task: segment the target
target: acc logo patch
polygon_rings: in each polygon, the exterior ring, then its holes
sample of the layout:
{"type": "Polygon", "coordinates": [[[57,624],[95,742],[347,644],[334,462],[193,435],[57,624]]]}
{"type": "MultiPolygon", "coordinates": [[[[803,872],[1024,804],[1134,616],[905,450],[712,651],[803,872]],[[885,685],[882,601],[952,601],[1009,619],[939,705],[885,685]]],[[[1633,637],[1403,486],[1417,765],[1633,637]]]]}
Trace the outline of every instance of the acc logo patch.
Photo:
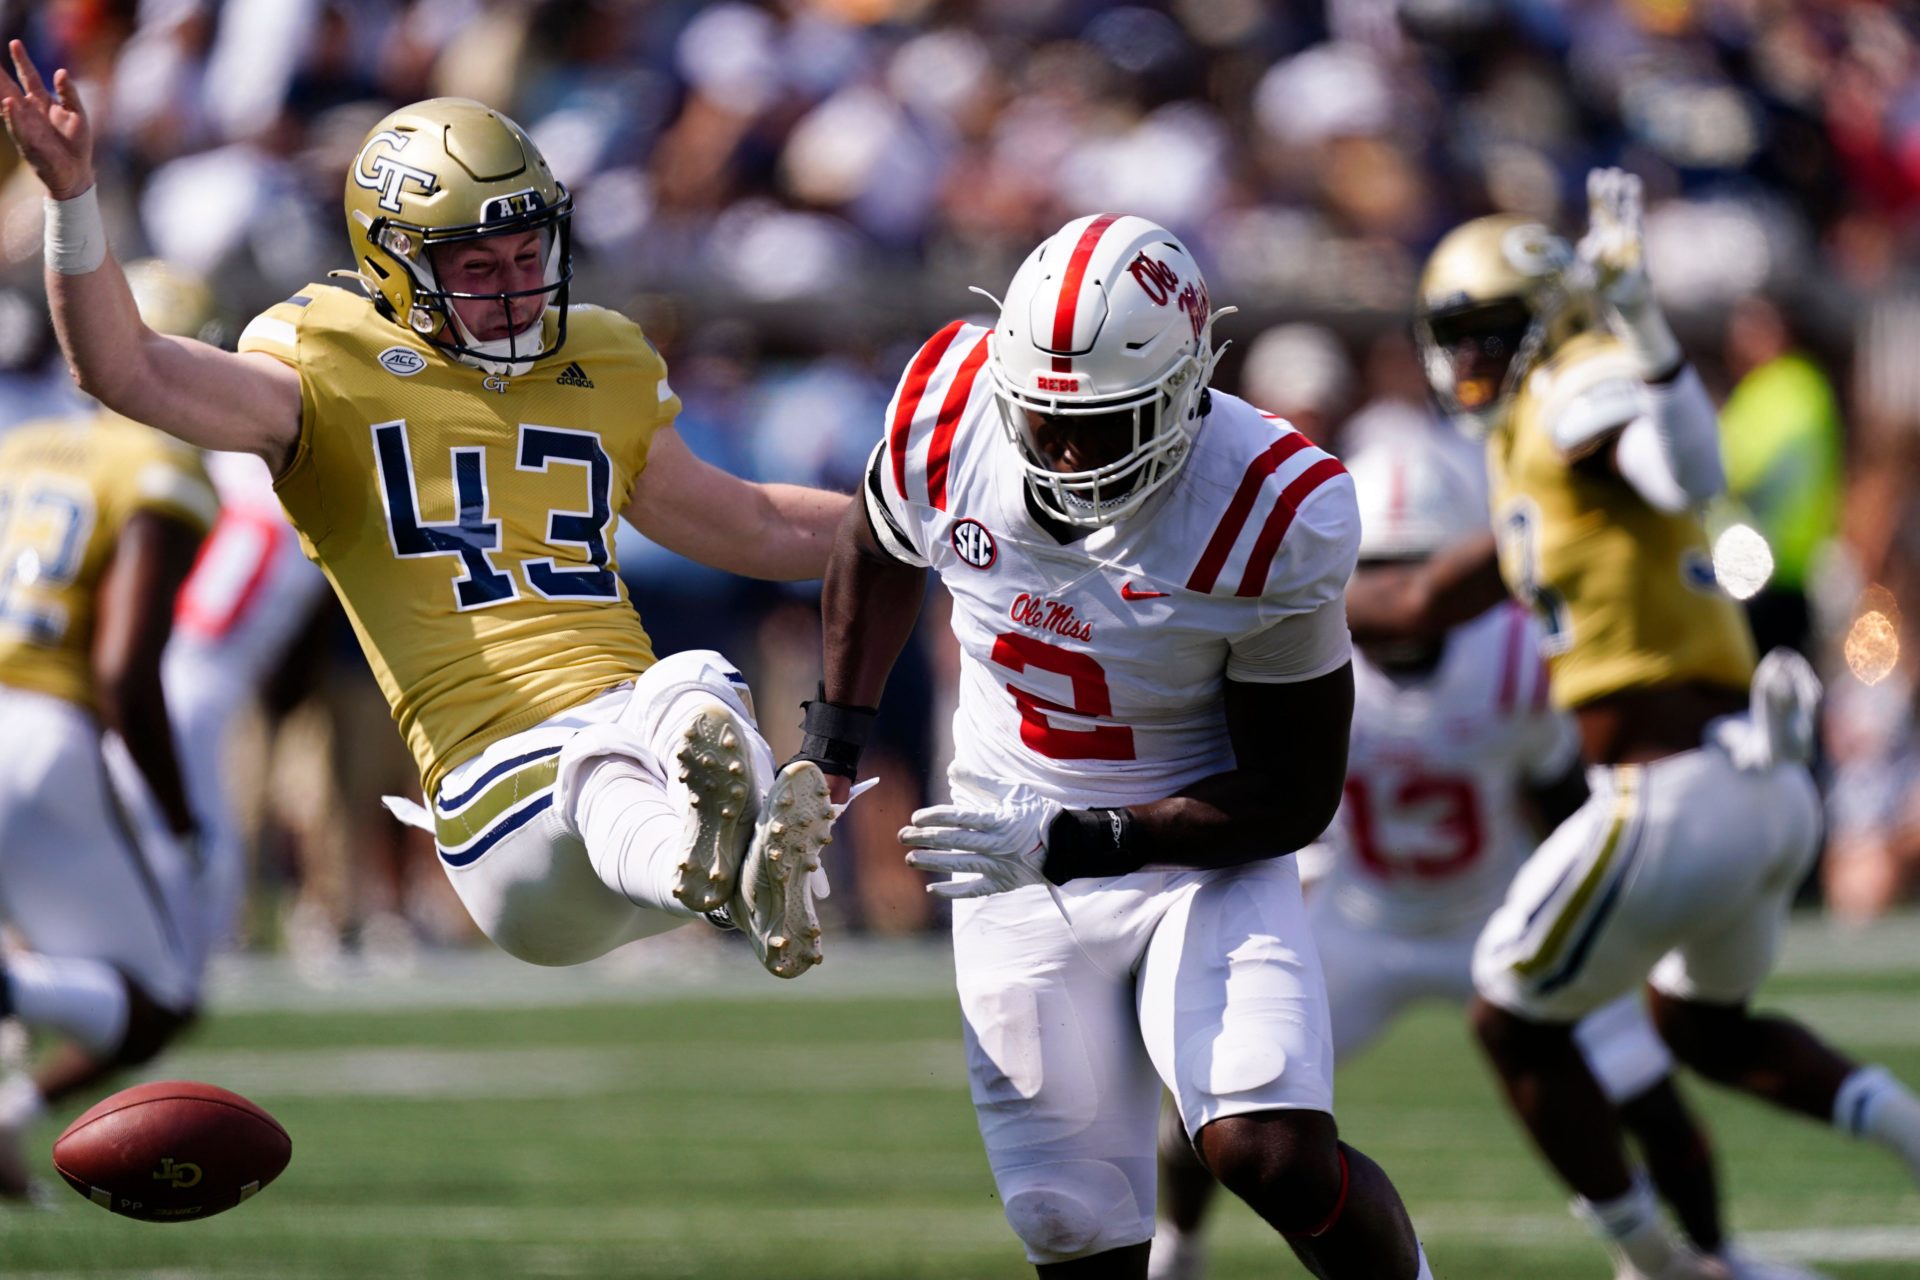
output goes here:
{"type": "Polygon", "coordinates": [[[986,527],[975,519],[967,518],[954,523],[950,532],[950,542],[959,558],[972,567],[983,570],[989,568],[997,559],[997,550],[993,537],[986,527]]]}
{"type": "Polygon", "coordinates": [[[418,353],[409,348],[401,346],[394,346],[382,351],[377,358],[378,362],[391,373],[400,377],[410,377],[422,371],[427,365],[426,359],[418,353]]]}

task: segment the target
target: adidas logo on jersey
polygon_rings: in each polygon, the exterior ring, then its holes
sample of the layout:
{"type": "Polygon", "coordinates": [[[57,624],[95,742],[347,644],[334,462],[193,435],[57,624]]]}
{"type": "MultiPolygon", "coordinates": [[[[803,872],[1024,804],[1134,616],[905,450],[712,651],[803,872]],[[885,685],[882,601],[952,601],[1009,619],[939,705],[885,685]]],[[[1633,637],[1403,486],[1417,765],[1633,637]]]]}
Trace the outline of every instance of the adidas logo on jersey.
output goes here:
{"type": "Polygon", "coordinates": [[[556,379],[557,384],[592,389],[595,385],[577,362],[572,362],[560,373],[556,379]]]}

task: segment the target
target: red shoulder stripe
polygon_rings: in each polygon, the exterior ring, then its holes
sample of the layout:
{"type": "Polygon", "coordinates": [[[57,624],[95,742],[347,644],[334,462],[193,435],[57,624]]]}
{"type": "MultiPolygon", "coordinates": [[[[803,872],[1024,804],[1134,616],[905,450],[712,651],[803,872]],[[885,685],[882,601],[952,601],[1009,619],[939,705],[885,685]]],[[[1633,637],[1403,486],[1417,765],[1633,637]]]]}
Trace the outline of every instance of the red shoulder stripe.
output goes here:
{"type": "Polygon", "coordinates": [[[1301,503],[1326,480],[1345,473],[1344,467],[1330,455],[1307,468],[1284,489],[1267,519],[1249,557],[1246,569],[1235,595],[1254,598],[1263,594],[1273,561],[1301,503]]]}
{"type": "Polygon", "coordinates": [[[906,485],[906,465],[908,440],[912,422],[935,369],[963,325],[963,321],[955,320],[935,335],[921,348],[910,365],[901,389],[889,435],[889,447],[897,490],[904,497],[909,497],[906,485]]]}
{"type": "Polygon", "coordinates": [[[1250,513],[1261,485],[1282,463],[1309,443],[1301,433],[1289,431],[1278,438],[1250,464],[1228,507],[1187,583],[1187,589],[1204,594],[1211,591],[1250,513]]]}
{"type": "MultiPolygon", "coordinates": [[[[1074,249],[1063,277],[1059,300],[1056,306],[1054,328],[1051,346],[1054,351],[1067,351],[1073,349],[1073,336],[1079,295],[1088,263],[1104,233],[1122,215],[1104,214],[1096,218],[1083,232],[1074,249]]],[[[1070,372],[1072,368],[1071,357],[1055,355],[1052,366],[1056,372],[1070,372]]]]}
{"type": "Polygon", "coordinates": [[[941,406],[931,438],[927,477],[929,501],[937,509],[946,510],[946,485],[952,446],[959,419],[970,399],[978,374],[988,355],[990,330],[979,338],[964,358],[941,406]]]}

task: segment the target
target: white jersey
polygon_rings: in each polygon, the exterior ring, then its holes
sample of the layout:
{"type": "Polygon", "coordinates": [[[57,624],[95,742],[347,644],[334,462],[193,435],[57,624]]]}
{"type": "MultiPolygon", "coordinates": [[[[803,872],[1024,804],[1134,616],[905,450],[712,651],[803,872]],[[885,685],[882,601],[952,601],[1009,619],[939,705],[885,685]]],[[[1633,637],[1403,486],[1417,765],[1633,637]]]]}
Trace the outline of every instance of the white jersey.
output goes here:
{"type": "Polygon", "coordinates": [[[1538,843],[1522,806],[1525,784],[1550,782],[1574,766],[1580,745],[1571,718],[1550,708],[1538,624],[1520,605],[1504,604],[1449,632],[1438,666],[1421,676],[1395,676],[1355,655],[1356,704],[1344,800],[1328,842],[1334,854],[1316,892],[1332,895],[1329,903],[1355,923],[1391,935],[1427,935],[1477,927],[1499,905],[1517,869],[1538,843]]]}
{"type": "Polygon", "coordinates": [[[952,624],[962,655],[951,777],[956,793],[995,795],[1016,782],[1075,806],[1115,806],[1156,800],[1234,764],[1223,709],[1224,681],[1297,682],[1333,672],[1350,659],[1342,593],[1355,561],[1359,530],[1353,486],[1338,462],[1288,426],[1217,390],[1181,473],[1133,515],[1072,542],[1060,543],[1030,514],[1016,448],[1007,440],[988,376],[982,376],[990,331],[957,322],[934,337],[912,361],[889,407],[888,430],[869,467],[866,499],[877,536],[896,556],[935,568],[953,599],[952,624]]]}

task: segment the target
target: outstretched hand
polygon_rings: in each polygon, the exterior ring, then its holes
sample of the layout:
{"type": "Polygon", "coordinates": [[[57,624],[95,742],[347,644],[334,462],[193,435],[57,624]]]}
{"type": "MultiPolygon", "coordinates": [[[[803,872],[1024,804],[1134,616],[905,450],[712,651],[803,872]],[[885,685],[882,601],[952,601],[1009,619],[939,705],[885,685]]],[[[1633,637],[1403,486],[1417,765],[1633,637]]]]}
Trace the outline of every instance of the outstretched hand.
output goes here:
{"type": "Polygon", "coordinates": [[[68,199],[84,193],[93,183],[91,127],[73,78],[64,68],[55,71],[51,93],[20,40],[8,44],[16,80],[0,72],[0,117],[17,148],[55,199],[68,199]]]}
{"type": "Polygon", "coordinates": [[[1649,289],[1644,258],[1643,187],[1639,176],[1617,168],[1596,168],[1588,174],[1589,229],[1578,245],[1577,256],[1590,272],[1594,287],[1604,300],[1622,309],[1634,308],[1648,299],[1649,289]]]}

